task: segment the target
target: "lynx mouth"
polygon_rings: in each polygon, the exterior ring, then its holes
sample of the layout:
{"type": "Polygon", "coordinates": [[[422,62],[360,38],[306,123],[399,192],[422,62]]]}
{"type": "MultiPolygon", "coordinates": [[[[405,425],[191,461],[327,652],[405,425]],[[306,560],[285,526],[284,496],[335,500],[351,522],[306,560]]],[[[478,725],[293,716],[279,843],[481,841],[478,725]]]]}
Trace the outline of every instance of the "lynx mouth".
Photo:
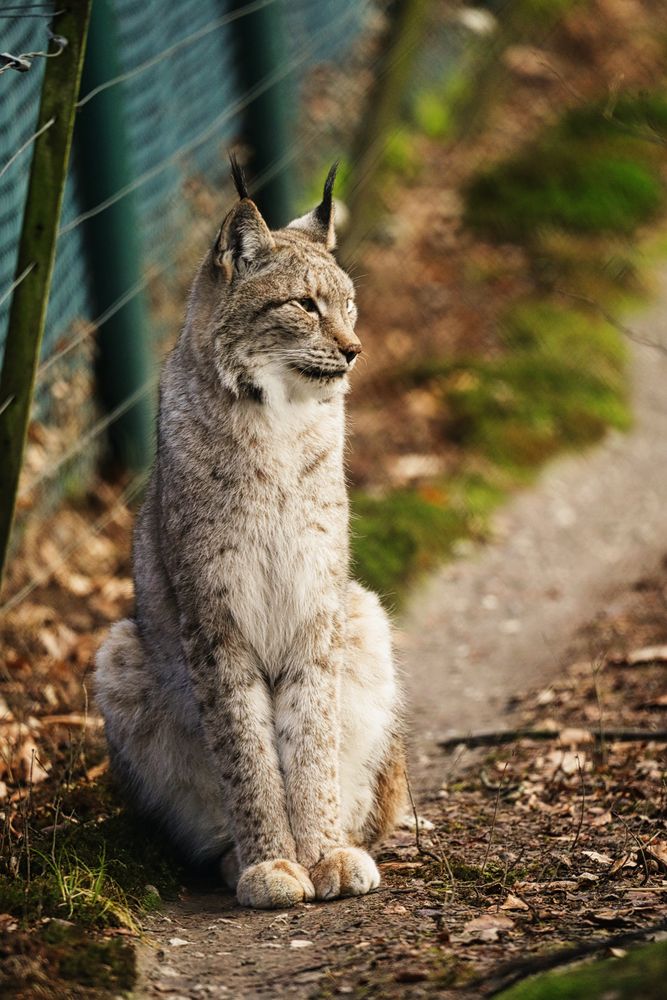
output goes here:
{"type": "Polygon", "coordinates": [[[293,369],[306,378],[319,381],[326,380],[331,380],[340,378],[347,374],[347,369],[341,369],[335,370],[327,369],[323,369],[311,366],[301,366],[293,365],[293,369]]]}

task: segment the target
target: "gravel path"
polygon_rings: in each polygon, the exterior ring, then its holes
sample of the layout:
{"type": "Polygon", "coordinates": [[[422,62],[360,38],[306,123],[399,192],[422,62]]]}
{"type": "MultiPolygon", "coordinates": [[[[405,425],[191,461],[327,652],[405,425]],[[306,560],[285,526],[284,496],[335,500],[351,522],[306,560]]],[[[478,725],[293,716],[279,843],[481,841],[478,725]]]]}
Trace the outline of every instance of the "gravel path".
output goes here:
{"type": "MultiPolygon", "coordinates": [[[[443,777],[434,740],[443,735],[493,726],[502,720],[508,699],[517,691],[554,676],[576,630],[612,601],[627,582],[650,571],[667,549],[667,355],[645,347],[635,347],[635,429],[628,435],[611,435],[599,449],[552,463],[534,489],[517,496],[496,519],[494,542],[445,567],[416,592],[404,616],[398,638],[412,720],[414,784],[424,789],[436,786],[443,777]]],[[[230,897],[196,892],[154,919],[147,932],[152,945],[142,950],[142,981],[135,995],[167,998],[313,996],[326,986],[326,964],[339,962],[352,941],[372,933],[383,921],[382,896],[298,909],[290,914],[240,912],[230,897]]],[[[659,303],[631,324],[638,336],[667,344],[667,273],[665,269],[659,303]]]]}
{"type": "MultiPolygon", "coordinates": [[[[508,698],[517,690],[547,680],[557,669],[573,633],[608,603],[625,583],[651,571],[667,550],[667,355],[651,347],[634,345],[634,431],[625,435],[614,433],[596,450],[556,461],[549,466],[535,488],[516,496],[495,520],[495,541],[465,558],[444,567],[413,596],[399,636],[412,715],[417,756],[428,755],[437,736],[491,727],[501,721],[508,698]]],[[[655,305],[630,324],[633,332],[643,340],[667,345],[667,269],[661,273],[661,293],[655,305]]]]}

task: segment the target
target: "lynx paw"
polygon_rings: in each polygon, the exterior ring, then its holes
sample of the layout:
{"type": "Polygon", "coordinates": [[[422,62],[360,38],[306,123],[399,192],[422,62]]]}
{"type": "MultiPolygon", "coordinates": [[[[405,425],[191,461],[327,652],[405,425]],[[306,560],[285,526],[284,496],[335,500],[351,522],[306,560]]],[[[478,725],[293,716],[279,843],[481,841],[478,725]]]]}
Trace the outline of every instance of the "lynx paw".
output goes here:
{"type": "Polygon", "coordinates": [[[368,853],[358,848],[349,847],[334,849],[320,861],[311,872],[311,876],[317,899],[328,900],[340,897],[362,895],[377,887],[380,882],[380,877],[375,863],[368,853]]]}
{"type": "Polygon", "coordinates": [[[241,873],[237,886],[237,899],[240,905],[263,909],[274,909],[291,907],[305,900],[312,900],[315,896],[315,891],[306,869],[296,862],[280,859],[261,862],[250,866],[241,873]]]}

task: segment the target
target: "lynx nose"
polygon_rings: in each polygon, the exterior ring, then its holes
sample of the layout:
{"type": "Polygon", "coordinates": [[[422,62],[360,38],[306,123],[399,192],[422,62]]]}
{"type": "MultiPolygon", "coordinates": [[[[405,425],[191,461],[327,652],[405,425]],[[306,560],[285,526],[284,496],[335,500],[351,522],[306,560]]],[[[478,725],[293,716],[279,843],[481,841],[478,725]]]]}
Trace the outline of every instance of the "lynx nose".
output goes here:
{"type": "Polygon", "coordinates": [[[361,350],[361,344],[352,344],[345,347],[340,348],[341,352],[345,358],[348,365],[352,363],[361,350]]]}

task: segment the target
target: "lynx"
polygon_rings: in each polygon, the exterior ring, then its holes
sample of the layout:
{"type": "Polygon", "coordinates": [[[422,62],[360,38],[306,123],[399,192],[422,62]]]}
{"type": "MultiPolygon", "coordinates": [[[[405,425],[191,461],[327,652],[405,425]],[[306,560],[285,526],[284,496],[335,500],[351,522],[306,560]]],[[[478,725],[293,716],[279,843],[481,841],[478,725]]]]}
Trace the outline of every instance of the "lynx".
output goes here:
{"type": "Polygon", "coordinates": [[[165,363],[161,379],[156,463],[135,528],[133,557],[136,604],[133,618],[115,623],[96,657],[96,692],[105,721],[113,768],[138,807],[155,818],[191,859],[219,861],[224,879],[244,906],[272,908],[366,893],[379,885],[378,870],[367,850],[390,829],[403,805],[405,778],[398,689],[392,660],[390,625],[377,597],[350,579],[348,548],[348,504],[344,474],[344,395],[361,346],[354,330],[357,312],[352,281],[334,260],[334,165],[317,208],[280,230],[270,231],[248,192],[243,172],[232,157],[232,171],[239,196],[195,275],[181,336],[165,363]]]}

